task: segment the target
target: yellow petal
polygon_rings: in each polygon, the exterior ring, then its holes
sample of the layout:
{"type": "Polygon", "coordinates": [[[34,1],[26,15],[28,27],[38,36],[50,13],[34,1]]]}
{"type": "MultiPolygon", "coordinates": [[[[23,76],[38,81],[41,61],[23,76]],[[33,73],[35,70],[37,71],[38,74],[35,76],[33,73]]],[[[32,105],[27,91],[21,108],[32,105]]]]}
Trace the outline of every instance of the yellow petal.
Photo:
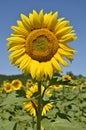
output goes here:
{"type": "Polygon", "coordinates": [[[13,59],[14,60],[10,63],[16,65],[20,64],[23,59],[26,58],[26,54],[23,55],[13,59]]]}
{"type": "Polygon", "coordinates": [[[66,34],[71,32],[71,31],[73,27],[71,26],[67,26],[69,27],[65,27],[60,30],[57,31],[55,35],[58,37],[66,34]]]}
{"type": "Polygon", "coordinates": [[[34,10],[33,11],[33,24],[34,28],[40,28],[41,26],[41,21],[40,21],[38,13],[34,10]]]}
{"type": "Polygon", "coordinates": [[[36,73],[38,69],[39,65],[39,62],[35,60],[32,60],[30,64],[30,72],[33,79],[36,77],[36,73]]]}
{"type": "Polygon", "coordinates": [[[7,46],[11,47],[10,48],[18,45],[22,46],[20,45],[25,45],[25,43],[18,42],[17,44],[17,42],[9,41],[7,44],[7,46]]]}
{"type": "Polygon", "coordinates": [[[36,73],[36,74],[37,79],[41,80],[40,79],[42,80],[44,76],[44,65],[46,64],[40,63],[36,73]]]}
{"type": "Polygon", "coordinates": [[[70,34],[72,33],[68,34],[67,34],[60,38],[62,39],[58,40],[59,42],[64,43],[71,42],[77,39],[77,36],[74,34],[70,34]]]}
{"type": "MultiPolygon", "coordinates": [[[[45,63],[41,62],[39,65],[39,67],[37,71],[37,75],[39,74],[41,79],[43,79],[45,72],[44,71],[44,67],[45,63]]],[[[37,76],[37,77],[38,77],[39,76],[37,76]]]]}
{"type": "Polygon", "coordinates": [[[43,106],[42,115],[46,115],[46,110],[43,106]]]}
{"type": "Polygon", "coordinates": [[[73,52],[66,51],[60,48],[58,49],[58,53],[60,53],[60,54],[65,56],[68,55],[72,56],[73,54],[73,52]]]}
{"type": "Polygon", "coordinates": [[[17,50],[24,48],[25,45],[16,45],[18,46],[15,46],[11,47],[13,46],[9,47],[8,52],[9,50],[9,52],[17,50]]]}
{"type": "Polygon", "coordinates": [[[11,35],[13,37],[17,37],[26,38],[26,36],[24,35],[13,32],[11,35]]]}
{"type": "Polygon", "coordinates": [[[58,62],[56,61],[54,57],[50,60],[50,61],[55,69],[59,72],[62,72],[62,69],[58,62]]]}
{"type": "Polygon", "coordinates": [[[24,25],[23,25],[22,21],[18,20],[17,19],[17,24],[20,28],[24,28],[25,29],[24,25]]]}
{"type": "Polygon", "coordinates": [[[57,61],[58,59],[58,63],[59,61],[62,65],[67,67],[68,65],[68,64],[61,56],[58,52],[54,55],[54,56],[57,61]]]}
{"type": "Polygon", "coordinates": [[[30,63],[30,59],[31,59],[27,54],[22,61],[20,63],[19,69],[23,70],[27,65],[29,61],[30,63]]]}
{"type": "Polygon", "coordinates": [[[23,38],[19,37],[11,37],[6,39],[9,41],[11,41],[17,43],[25,43],[27,41],[23,38]]]}
{"type": "Polygon", "coordinates": [[[55,12],[50,19],[49,22],[48,26],[49,30],[53,30],[57,22],[57,19],[56,19],[58,15],[58,12],[55,12]]]}
{"type": "Polygon", "coordinates": [[[48,26],[49,21],[52,16],[52,12],[49,13],[44,15],[44,20],[42,26],[42,27],[47,28],[48,26]]]}
{"type": "Polygon", "coordinates": [[[27,69],[25,68],[29,67],[30,61],[31,61],[31,57],[28,56],[27,62],[26,62],[22,68],[23,69],[27,69]]]}
{"type": "Polygon", "coordinates": [[[60,17],[57,21],[57,25],[59,25],[65,18],[63,16],[61,19],[60,17]]]}
{"type": "Polygon", "coordinates": [[[23,48],[15,51],[11,54],[10,54],[9,58],[10,60],[21,55],[25,52],[25,48],[23,48]]]}
{"type": "Polygon", "coordinates": [[[52,78],[53,74],[53,68],[51,62],[46,62],[44,66],[44,71],[46,78],[49,74],[50,80],[52,78]]]}
{"type": "Polygon", "coordinates": [[[58,25],[58,22],[55,28],[54,32],[56,32],[61,29],[69,25],[69,21],[64,21],[60,22],[58,25]]]}
{"type": "MultiPolygon", "coordinates": [[[[26,68],[25,66],[24,72],[24,76],[28,75],[29,72],[30,74],[30,64],[29,61],[26,68]]],[[[31,63],[31,60],[30,61],[31,63]]]]}
{"type": "Polygon", "coordinates": [[[29,15],[30,26],[31,24],[31,30],[35,29],[34,28],[33,21],[33,14],[31,12],[29,15]]]}
{"type": "Polygon", "coordinates": [[[42,25],[44,18],[43,10],[42,9],[39,13],[39,17],[41,24],[42,25]]]}
{"type": "Polygon", "coordinates": [[[28,35],[28,32],[24,29],[20,27],[12,26],[10,27],[15,31],[14,34],[17,34],[18,36],[18,34],[26,36],[28,35]]]}
{"type": "Polygon", "coordinates": [[[61,42],[59,45],[63,50],[75,53],[76,51],[77,53],[77,51],[65,44],[61,44],[61,42]]]}
{"type": "Polygon", "coordinates": [[[71,55],[67,55],[65,56],[71,63],[73,60],[73,56],[71,55]]]}
{"type": "Polygon", "coordinates": [[[31,29],[30,24],[29,18],[25,15],[23,14],[21,14],[22,21],[24,26],[29,33],[31,29]]]}

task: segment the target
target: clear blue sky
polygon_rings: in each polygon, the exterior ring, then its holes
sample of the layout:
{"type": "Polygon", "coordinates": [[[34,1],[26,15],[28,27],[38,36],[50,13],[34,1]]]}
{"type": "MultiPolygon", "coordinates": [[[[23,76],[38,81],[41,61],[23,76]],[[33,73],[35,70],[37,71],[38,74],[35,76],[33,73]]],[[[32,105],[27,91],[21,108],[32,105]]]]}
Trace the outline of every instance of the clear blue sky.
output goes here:
{"type": "Polygon", "coordinates": [[[8,75],[15,74],[19,74],[23,72],[19,71],[18,71],[17,67],[12,66],[9,61],[8,58],[9,53],[7,52],[7,48],[6,44],[7,44],[6,38],[8,38],[12,32],[12,31],[9,26],[16,25],[16,20],[19,20],[20,18],[20,14],[23,13],[26,15],[28,15],[34,9],[38,11],[41,9],[45,10],[44,11],[44,13],[52,11],[54,12],[57,11],[59,12],[59,17],[64,17],[69,20],[71,21],[71,25],[73,25],[75,30],[78,37],[78,39],[70,44],[71,46],[71,47],[75,48],[78,52],[75,56],[74,60],[71,65],[70,63],[68,68],[64,68],[63,66],[64,73],[71,71],[76,75],[81,74],[85,76],[86,76],[86,61],[85,57],[86,53],[86,0],[0,0],[0,74],[4,74],[8,75]]]}

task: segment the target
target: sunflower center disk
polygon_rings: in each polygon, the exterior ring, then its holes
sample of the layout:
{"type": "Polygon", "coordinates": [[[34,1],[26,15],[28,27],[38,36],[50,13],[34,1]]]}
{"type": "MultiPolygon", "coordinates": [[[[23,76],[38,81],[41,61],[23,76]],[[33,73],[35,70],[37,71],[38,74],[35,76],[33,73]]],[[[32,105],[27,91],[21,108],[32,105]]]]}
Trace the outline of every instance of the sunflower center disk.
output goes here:
{"type": "Polygon", "coordinates": [[[49,43],[47,37],[43,36],[39,36],[38,38],[37,36],[37,39],[33,41],[33,49],[35,50],[36,49],[38,51],[42,52],[43,50],[43,52],[46,51],[47,51],[49,44],[48,46],[49,43]]]}
{"type": "Polygon", "coordinates": [[[50,60],[57,51],[58,47],[58,42],[56,37],[53,33],[46,29],[37,29],[39,30],[35,30],[30,33],[27,38],[26,43],[26,52],[31,58],[40,62],[42,62],[50,60]]]}

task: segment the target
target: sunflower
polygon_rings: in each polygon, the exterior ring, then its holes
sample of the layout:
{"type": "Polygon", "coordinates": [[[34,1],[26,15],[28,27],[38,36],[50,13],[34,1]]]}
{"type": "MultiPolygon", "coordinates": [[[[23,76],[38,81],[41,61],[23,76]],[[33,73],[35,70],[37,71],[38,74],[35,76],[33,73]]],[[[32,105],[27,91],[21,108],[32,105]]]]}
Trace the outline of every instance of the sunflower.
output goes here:
{"type": "Polygon", "coordinates": [[[49,87],[53,89],[54,90],[56,90],[64,87],[61,85],[53,85],[49,87]]]}
{"type": "Polygon", "coordinates": [[[29,102],[25,102],[23,103],[25,108],[30,114],[31,116],[32,114],[35,118],[36,114],[36,108],[38,107],[38,103],[37,100],[33,99],[35,100],[33,100],[29,102]]]}
{"type": "Polygon", "coordinates": [[[68,81],[72,81],[72,79],[70,75],[63,75],[62,77],[63,79],[68,81]]]}
{"type": "Polygon", "coordinates": [[[26,87],[28,87],[32,86],[33,82],[31,79],[28,79],[26,82],[26,87]]]}
{"type": "Polygon", "coordinates": [[[12,84],[8,82],[4,82],[3,85],[3,89],[6,93],[10,93],[13,89],[12,88],[12,84]]]}
{"type": "Polygon", "coordinates": [[[77,90],[78,88],[78,86],[74,86],[73,85],[72,90],[77,90]]]}
{"type": "MultiPolygon", "coordinates": [[[[33,86],[29,88],[29,89],[26,93],[26,97],[29,99],[33,97],[33,99],[31,99],[31,101],[24,102],[24,106],[27,111],[32,115],[35,117],[37,113],[38,106],[38,102],[36,98],[34,98],[34,96],[38,91],[38,86],[39,85],[35,84],[33,86]]],[[[50,110],[53,106],[53,102],[47,102],[47,103],[43,105],[44,104],[41,105],[42,109],[42,111],[41,115],[43,116],[44,115],[49,111],[50,111],[50,110]]],[[[49,90],[46,90],[44,94],[45,95],[49,96],[48,97],[52,96],[52,95],[49,90]]],[[[44,86],[41,86],[41,94],[43,94],[44,88],[44,86]]]]}
{"type": "Polygon", "coordinates": [[[18,79],[14,79],[16,80],[13,80],[11,84],[12,84],[13,91],[14,90],[20,90],[21,89],[23,85],[21,81],[18,79]]]}
{"type": "Polygon", "coordinates": [[[15,65],[13,66],[18,66],[19,70],[24,70],[22,71],[26,74],[30,73],[32,77],[32,78],[36,78],[38,80],[44,79],[42,78],[48,76],[51,78],[52,78],[54,71],[57,70],[57,72],[62,72],[61,64],[62,65],[66,67],[69,65],[65,59],[64,60],[65,56],[68,60],[72,61],[73,60],[73,56],[76,51],[68,45],[68,42],[74,41],[77,37],[74,30],[73,31],[73,26],[71,26],[69,21],[64,19],[65,18],[57,18],[58,16],[58,12],[52,13],[53,12],[46,13],[44,14],[43,10],[40,10],[40,12],[38,14],[34,9],[33,12],[28,15],[30,16],[27,16],[23,14],[21,14],[21,20],[17,20],[17,26],[12,26],[11,28],[14,32],[10,35],[12,36],[6,39],[9,41],[7,45],[9,46],[9,47],[8,51],[11,52],[9,59],[12,60],[11,64],[15,65]]]}

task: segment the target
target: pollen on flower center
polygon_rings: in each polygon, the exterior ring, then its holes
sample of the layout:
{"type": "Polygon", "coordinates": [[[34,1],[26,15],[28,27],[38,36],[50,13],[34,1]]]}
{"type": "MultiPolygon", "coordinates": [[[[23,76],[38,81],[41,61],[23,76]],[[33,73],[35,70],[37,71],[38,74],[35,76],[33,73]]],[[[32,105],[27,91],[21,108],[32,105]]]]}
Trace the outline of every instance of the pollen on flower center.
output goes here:
{"type": "Polygon", "coordinates": [[[39,51],[46,51],[47,50],[49,45],[49,41],[48,41],[47,37],[43,36],[39,36],[38,38],[37,36],[37,39],[33,41],[33,49],[35,49],[39,51]]]}
{"type": "Polygon", "coordinates": [[[30,57],[31,55],[31,58],[40,62],[47,61],[51,59],[56,52],[58,48],[58,42],[56,36],[50,31],[46,29],[38,29],[33,31],[28,35],[28,36],[26,40],[26,52],[30,57]]]}

